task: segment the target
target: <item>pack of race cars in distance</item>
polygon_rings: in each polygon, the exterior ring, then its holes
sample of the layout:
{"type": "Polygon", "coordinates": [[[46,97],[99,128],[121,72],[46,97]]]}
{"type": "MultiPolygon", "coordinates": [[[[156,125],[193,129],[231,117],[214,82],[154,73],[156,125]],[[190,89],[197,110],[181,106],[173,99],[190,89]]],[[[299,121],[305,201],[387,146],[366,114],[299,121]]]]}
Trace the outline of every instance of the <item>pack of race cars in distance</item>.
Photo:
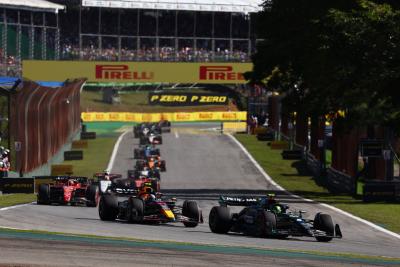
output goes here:
{"type": "Polygon", "coordinates": [[[140,138],[140,144],[144,144],[143,140],[147,138],[146,145],[140,145],[139,148],[134,148],[134,158],[137,160],[134,166],[134,170],[129,170],[127,179],[113,174],[110,179],[100,181],[101,193],[101,197],[99,203],[99,216],[101,220],[112,221],[117,219],[135,223],[162,223],[181,222],[187,227],[194,227],[203,222],[202,212],[195,201],[185,200],[182,205],[177,205],[177,198],[164,198],[160,191],[161,177],[160,172],[166,171],[166,162],[160,158],[160,151],[155,145],[162,145],[162,132],[169,132],[170,123],[166,122],[162,122],[154,124],[146,123],[134,127],[134,138],[140,138]],[[151,136],[157,136],[153,140],[151,136]],[[163,129],[168,126],[168,130],[163,129]]]}
{"type": "Polygon", "coordinates": [[[342,238],[342,234],[339,225],[334,223],[330,215],[322,213],[317,213],[313,220],[303,218],[304,211],[290,211],[288,206],[277,202],[272,194],[268,196],[259,198],[255,197],[243,197],[221,196],[219,202],[220,206],[214,206],[211,210],[209,216],[209,226],[212,232],[220,234],[224,234],[230,232],[242,233],[246,235],[261,237],[268,237],[285,238],[291,236],[303,236],[314,237],[317,241],[324,242],[328,242],[335,238],[342,238]],[[228,206],[245,206],[239,213],[231,213],[228,206]]]}
{"type": "Polygon", "coordinates": [[[162,133],[170,132],[170,127],[171,125],[169,121],[164,120],[157,123],[142,123],[133,127],[134,138],[139,138],[139,141],[140,145],[158,144],[162,144],[162,133]]]}
{"type": "Polygon", "coordinates": [[[55,203],[64,205],[69,204],[71,205],[84,204],[89,207],[96,207],[99,199],[99,189],[98,184],[93,181],[85,177],[63,176],[51,176],[47,177],[43,177],[51,180],[51,183],[41,184],[39,185],[37,197],[37,204],[42,205],[49,205],[55,203]]]}

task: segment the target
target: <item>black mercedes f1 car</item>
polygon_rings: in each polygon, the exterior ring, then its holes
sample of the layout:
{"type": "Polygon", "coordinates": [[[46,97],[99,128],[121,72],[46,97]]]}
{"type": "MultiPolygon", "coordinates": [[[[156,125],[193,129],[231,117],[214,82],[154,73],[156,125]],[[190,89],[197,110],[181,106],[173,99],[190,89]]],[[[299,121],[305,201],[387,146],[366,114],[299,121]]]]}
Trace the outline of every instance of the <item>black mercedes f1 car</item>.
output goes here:
{"type": "Polygon", "coordinates": [[[253,236],[285,238],[289,236],[303,236],[314,237],[317,241],[324,242],[328,242],[335,238],[341,238],[342,234],[339,225],[334,223],[330,215],[322,213],[317,213],[313,220],[303,218],[304,211],[289,211],[288,206],[283,204],[277,203],[272,197],[233,197],[221,196],[219,202],[221,206],[214,206],[211,210],[209,216],[209,226],[212,232],[221,234],[231,232],[235,232],[253,236]],[[228,206],[245,206],[239,213],[231,213],[228,206]]]}

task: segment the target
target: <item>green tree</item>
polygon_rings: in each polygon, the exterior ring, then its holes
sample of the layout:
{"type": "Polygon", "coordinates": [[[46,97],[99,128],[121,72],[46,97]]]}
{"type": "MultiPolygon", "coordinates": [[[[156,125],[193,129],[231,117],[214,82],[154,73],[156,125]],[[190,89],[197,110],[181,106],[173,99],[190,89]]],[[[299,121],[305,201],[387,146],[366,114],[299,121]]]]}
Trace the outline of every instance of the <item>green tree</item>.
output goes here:
{"type": "Polygon", "coordinates": [[[394,1],[380,1],[376,3],[364,0],[343,1],[339,0],[329,1],[307,0],[272,0],[265,3],[258,22],[258,34],[264,41],[259,44],[257,52],[253,57],[254,68],[249,78],[259,83],[269,76],[267,86],[281,91],[288,108],[293,110],[300,109],[309,114],[320,115],[345,110],[347,115],[339,120],[345,128],[358,125],[381,125],[397,127],[400,121],[399,91],[396,86],[400,77],[399,67],[400,21],[399,5],[394,1]]]}

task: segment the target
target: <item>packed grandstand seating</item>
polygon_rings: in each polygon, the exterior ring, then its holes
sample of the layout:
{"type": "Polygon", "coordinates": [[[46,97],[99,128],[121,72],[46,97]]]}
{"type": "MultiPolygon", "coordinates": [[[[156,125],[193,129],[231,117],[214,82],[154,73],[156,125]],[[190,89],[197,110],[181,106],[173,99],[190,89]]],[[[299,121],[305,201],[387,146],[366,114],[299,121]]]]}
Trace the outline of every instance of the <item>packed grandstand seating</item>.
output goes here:
{"type": "Polygon", "coordinates": [[[231,51],[227,49],[218,49],[214,53],[210,50],[204,49],[203,48],[197,49],[190,47],[185,47],[177,51],[174,47],[160,47],[158,51],[155,47],[137,50],[132,50],[125,48],[121,48],[121,52],[119,53],[118,49],[114,47],[103,49],[97,49],[92,46],[88,47],[84,47],[80,51],[79,47],[74,47],[70,45],[64,45],[61,54],[61,59],[68,60],[80,59],[85,60],[125,61],[155,61],[172,62],[176,61],[181,62],[212,62],[219,61],[245,62],[249,61],[249,56],[246,52],[238,50],[231,51]]]}
{"type": "Polygon", "coordinates": [[[29,11],[25,8],[17,9],[11,9],[0,5],[0,31],[1,37],[0,44],[0,59],[1,75],[18,76],[21,72],[21,64],[23,59],[68,60],[140,61],[189,62],[246,62],[250,61],[250,54],[254,52],[256,39],[253,24],[255,20],[250,18],[255,13],[196,11],[158,10],[142,9],[128,9],[88,7],[81,7],[81,1],[52,0],[50,5],[55,3],[65,5],[67,9],[58,12],[46,10],[40,11],[29,11]]]}

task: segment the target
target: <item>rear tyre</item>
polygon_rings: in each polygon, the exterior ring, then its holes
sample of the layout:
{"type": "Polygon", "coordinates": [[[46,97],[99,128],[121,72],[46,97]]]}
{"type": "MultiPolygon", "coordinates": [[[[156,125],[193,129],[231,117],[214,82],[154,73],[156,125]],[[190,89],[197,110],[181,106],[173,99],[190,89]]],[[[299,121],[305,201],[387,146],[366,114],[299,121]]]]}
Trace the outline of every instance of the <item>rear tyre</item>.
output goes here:
{"type": "Polygon", "coordinates": [[[112,195],[102,195],[99,202],[99,216],[101,220],[106,221],[111,221],[115,220],[118,214],[118,203],[117,198],[112,195]]]}
{"type": "Polygon", "coordinates": [[[184,201],[182,211],[182,215],[189,218],[194,221],[188,222],[183,222],[184,226],[192,228],[197,226],[201,215],[200,212],[197,202],[193,201],[184,201]]]}
{"type": "Polygon", "coordinates": [[[43,184],[39,185],[39,186],[37,198],[37,204],[42,205],[46,205],[50,204],[50,185],[48,184],[43,184]]]}
{"type": "Polygon", "coordinates": [[[91,185],[86,189],[85,196],[87,201],[86,204],[87,207],[96,207],[98,203],[99,199],[99,187],[96,185],[91,185]]]}
{"type": "Polygon", "coordinates": [[[228,207],[218,206],[214,206],[211,210],[209,216],[209,226],[212,232],[216,233],[223,234],[227,233],[230,229],[232,225],[230,211],[228,207]]]}
{"type": "Polygon", "coordinates": [[[265,236],[269,236],[273,235],[274,231],[276,228],[276,216],[274,213],[267,211],[262,211],[257,215],[256,220],[257,228],[254,234],[254,235],[263,237],[265,236]]]}
{"type": "Polygon", "coordinates": [[[130,198],[128,201],[127,211],[126,216],[128,221],[134,223],[139,223],[143,221],[144,208],[144,204],[143,200],[136,198],[130,198]]]}
{"type": "MultiPolygon", "coordinates": [[[[334,236],[335,230],[334,224],[332,219],[330,215],[327,214],[317,213],[314,219],[314,229],[319,230],[326,232],[326,234],[330,236],[334,236]]],[[[315,236],[316,240],[320,242],[328,242],[332,240],[332,237],[319,236],[315,236]]]]}
{"type": "Polygon", "coordinates": [[[151,182],[151,186],[155,193],[156,192],[160,192],[160,184],[158,180],[152,180],[151,182]]]}

